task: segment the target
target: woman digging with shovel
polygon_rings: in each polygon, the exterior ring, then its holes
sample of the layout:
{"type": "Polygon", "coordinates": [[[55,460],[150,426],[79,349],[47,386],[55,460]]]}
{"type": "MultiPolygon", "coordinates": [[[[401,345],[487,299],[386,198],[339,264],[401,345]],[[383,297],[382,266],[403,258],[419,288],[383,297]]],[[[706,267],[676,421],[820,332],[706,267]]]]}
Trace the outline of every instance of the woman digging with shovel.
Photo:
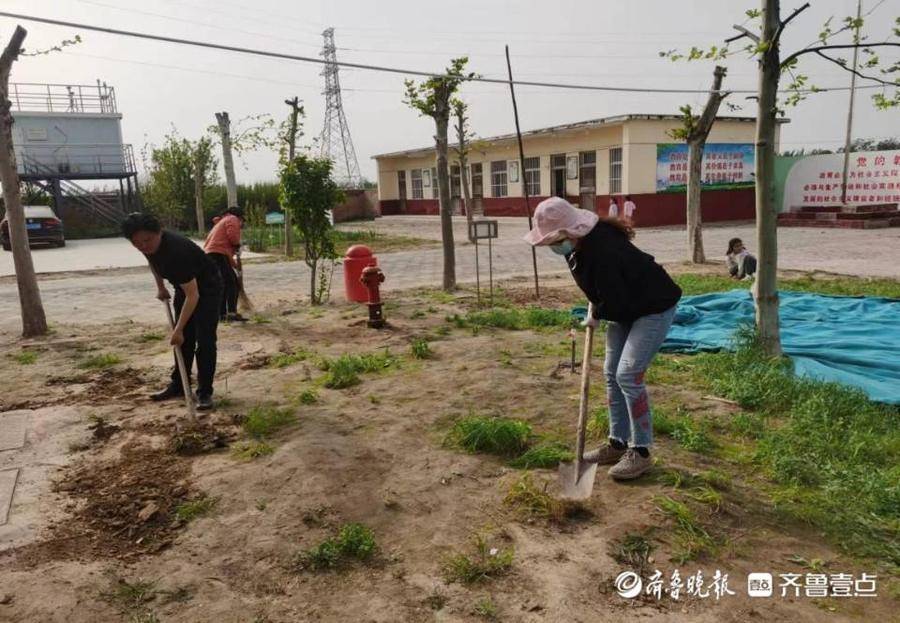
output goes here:
{"type": "Polygon", "coordinates": [[[586,325],[596,327],[601,319],[607,321],[605,371],[609,413],[609,443],[584,455],[583,461],[613,466],[608,474],[615,479],[625,480],[639,477],[651,467],[652,419],[647,391],[644,381],[645,372],[664,340],[675,315],[675,306],[681,296],[681,289],[654,259],[631,243],[634,233],[630,226],[615,218],[601,218],[589,211],[576,208],[562,198],[552,197],[540,202],[535,213],[535,226],[524,238],[534,246],[549,246],[553,252],[565,257],[575,281],[591,303],[592,312],[585,320],[586,325]]]}

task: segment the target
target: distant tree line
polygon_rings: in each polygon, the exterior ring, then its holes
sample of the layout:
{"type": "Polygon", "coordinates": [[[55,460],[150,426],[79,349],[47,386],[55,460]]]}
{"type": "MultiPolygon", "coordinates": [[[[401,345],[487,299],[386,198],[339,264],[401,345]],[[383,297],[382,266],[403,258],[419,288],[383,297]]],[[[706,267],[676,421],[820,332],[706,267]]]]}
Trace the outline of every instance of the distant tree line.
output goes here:
{"type": "MultiPolygon", "coordinates": [[[[884,151],[900,149],[900,138],[894,136],[893,138],[871,139],[856,139],[851,142],[850,152],[871,151],[884,151]]],[[[835,150],[816,148],[808,150],[804,148],[793,150],[785,150],[780,153],[781,156],[790,157],[813,155],[831,154],[844,152],[843,146],[835,150]]]]}

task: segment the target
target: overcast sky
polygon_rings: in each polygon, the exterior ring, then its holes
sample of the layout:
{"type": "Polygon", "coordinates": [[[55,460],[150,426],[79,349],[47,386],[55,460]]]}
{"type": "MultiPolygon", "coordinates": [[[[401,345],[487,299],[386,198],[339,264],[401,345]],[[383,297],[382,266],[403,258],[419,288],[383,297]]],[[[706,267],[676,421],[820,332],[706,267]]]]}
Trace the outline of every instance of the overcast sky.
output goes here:
{"type": "MultiPolygon", "coordinates": [[[[615,86],[708,89],[713,63],[675,63],[658,57],[658,51],[717,43],[734,32],[731,25],[747,21],[743,11],[759,4],[750,0],[517,1],[459,0],[455,2],[346,0],[312,1],[258,0],[2,0],[3,10],[112,27],[315,57],[321,49],[323,28],[334,26],[339,59],[436,72],[453,57],[468,54],[472,70],[491,77],[505,77],[504,43],[510,44],[514,75],[521,79],[615,86]]],[[[196,139],[214,120],[214,111],[228,110],[233,119],[267,112],[281,118],[288,112],[283,100],[297,94],[306,105],[305,141],[322,132],[324,100],[321,66],[133,39],[23,21],[29,31],[26,48],[44,48],[80,33],[84,43],[59,53],[21,59],[14,67],[12,82],[94,83],[98,78],[115,87],[126,139],[138,149],[146,143],[158,143],[173,124],[183,136],[196,139]]],[[[403,76],[359,70],[341,70],[344,105],[363,174],[374,180],[373,154],[431,144],[434,125],[402,105],[403,76]]],[[[703,104],[703,95],[609,93],[521,87],[517,92],[523,130],[625,113],[676,114],[683,103],[703,104]]],[[[788,112],[792,122],[782,130],[782,148],[818,147],[835,148],[843,143],[848,93],[820,93],[788,112]]],[[[473,130],[483,137],[514,131],[508,87],[481,83],[465,85],[462,94],[470,104],[473,130]]],[[[781,49],[789,52],[814,41],[824,21],[834,14],[836,22],[855,12],[856,0],[818,0],[789,27],[781,49]]],[[[870,103],[870,91],[859,91],[854,136],[879,137],[899,134],[898,111],[877,112],[870,103]]],[[[818,87],[847,86],[850,77],[839,68],[811,55],[804,58],[800,68],[818,87]]],[[[896,0],[864,0],[864,11],[875,8],[868,22],[871,39],[885,39],[898,12],[896,0]]],[[[246,168],[237,170],[240,182],[275,179],[275,155],[259,152],[245,158],[246,168]]],[[[741,55],[729,58],[726,88],[751,89],[756,87],[755,64],[741,55]]],[[[739,94],[728,99],[744,108],[736,114],[755,115],[754,105],[739,94]]],[[[17,21],[0,16],[0,35],[5,43],[17,21]]],[[[783,16],[803,2],[782,2],[783,16]]]]}

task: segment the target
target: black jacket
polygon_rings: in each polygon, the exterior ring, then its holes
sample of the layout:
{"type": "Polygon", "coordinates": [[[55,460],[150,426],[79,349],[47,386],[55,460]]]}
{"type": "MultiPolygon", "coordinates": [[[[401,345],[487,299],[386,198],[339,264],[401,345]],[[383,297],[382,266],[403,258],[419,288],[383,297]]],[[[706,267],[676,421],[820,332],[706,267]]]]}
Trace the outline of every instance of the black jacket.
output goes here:
{"type": "Polygon", "coordinates": [[[662,267],[655,262],[653,256],[645,253],[632,244],[625,234],[615,227],[601,221],[581,240],[576,249],[566,258],[575,281],[594,306],[594,314],[596,318],[614,321],[630,322],[644,316],[663,312],[675,305],[683,292],[662,267]]]}

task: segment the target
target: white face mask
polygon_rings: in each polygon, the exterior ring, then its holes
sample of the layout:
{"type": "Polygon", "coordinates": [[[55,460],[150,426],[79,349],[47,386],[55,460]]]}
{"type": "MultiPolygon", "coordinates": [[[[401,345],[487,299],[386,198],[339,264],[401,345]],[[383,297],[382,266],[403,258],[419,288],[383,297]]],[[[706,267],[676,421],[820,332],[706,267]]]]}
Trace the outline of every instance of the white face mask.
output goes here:
{"type": "Polygon", "coordinates": [[[567,256],[571,254],[575,249],[575,243],[568,239],[559,242],[548,246],[555,253],[559,255],[567,256]]]}

